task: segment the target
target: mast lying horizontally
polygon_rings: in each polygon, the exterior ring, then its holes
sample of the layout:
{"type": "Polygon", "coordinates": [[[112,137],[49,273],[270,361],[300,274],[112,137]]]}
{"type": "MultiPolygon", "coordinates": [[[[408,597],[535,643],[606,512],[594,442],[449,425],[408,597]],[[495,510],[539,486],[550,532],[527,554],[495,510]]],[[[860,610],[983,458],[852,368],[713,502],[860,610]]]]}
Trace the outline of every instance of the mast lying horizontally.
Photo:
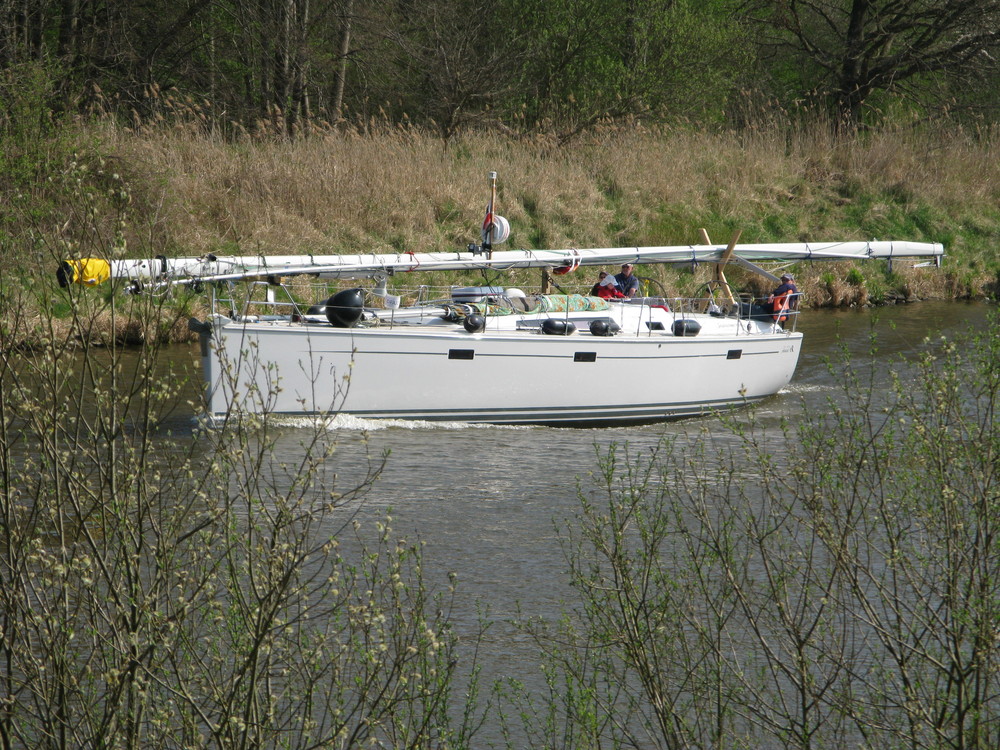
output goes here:
{"type": "Polygon", "coordinates": [[[689,263],[720,262],[730,252],[732,258],[752,262],[777,262],[929,257],[938,262],[944,254],[943,245],[934,243],[877,241],[850,242],[738,244],[730,249],[723,245],[701,245],[581,249],[500,251],[485,255],[477,250],[464,252],[344,255],[254,256],[223,257],[212,255],[197,257],[109,260],[92,258],[64,261],[59,272],[60,283],[96,284],[111,279],[126,279],[144,283],[184,284],[276,276],[309,274],[332,278],[354,278],[385,274],[416,272],[551,267],[555,268],[625,263],[689,263]]]}

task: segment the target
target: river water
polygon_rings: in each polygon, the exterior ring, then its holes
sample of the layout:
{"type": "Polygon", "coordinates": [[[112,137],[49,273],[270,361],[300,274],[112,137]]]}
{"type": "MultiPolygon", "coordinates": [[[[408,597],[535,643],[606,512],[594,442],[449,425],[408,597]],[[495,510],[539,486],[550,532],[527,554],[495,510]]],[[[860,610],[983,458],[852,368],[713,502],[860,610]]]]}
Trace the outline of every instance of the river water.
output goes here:
{"type": "MultiPolygon", "coordinates": [[[[709,431],[718,440],[737,440],[710,418],[639,427],[596,429],[482,426],[394,422],[362,422],[338,417],[330,426],[341,444],[334,458],[339,476],[347,481],[366,466],[365,451],[389,452],[387,470],[357,512],[362,524],[391,509],[395,533],[425,542],[423,573],[433,587],[444,588],[449,572],[457,574],[459,597],[453,620],[460,634],[475,632],[479,608],[485,606],[492,626],[480,654],[486,678],[516,676],[530,683],[539,670],[533,646],[508,623],[518,609],[528,615],[555,619],[571,593],[554,523],[573,516],[578,507],[578,486],[588,487],[588,473],[595,468],[595,451],[626,442],[634,453],[657,445],[664,436],[674,437],[677,451],[709,431]]],[[[876,369],[876,382],[888,385],[889,370],[907,366],[899,358],[914,358],[940,336],[948,337],[986,324],[991,306],[983,304],[925,302],[871,310],[806,310],[797,324],[805,335],[802,355],[792,385],[754,411],[754,418],[761,427],[776,427],[783,417],[793,420],[805,410],[828,409],[829,400],[838,396],[837,368],[827,364],[838,359],[841,348],[848,350],[856,367],[876,369]],[[873,332],[877,338],[878,356],[870,356],[873,332]]],[[[275,454],[291,459],[299,449],[301,430],[292,423],[281,429],[275,454]]],[[[628,372],[623,372],[619,381],[607,384],[608,388],[628,390],[628,372]]],[[[178,360],[193,361],[194,353],[178,349],[178,360]]]]}

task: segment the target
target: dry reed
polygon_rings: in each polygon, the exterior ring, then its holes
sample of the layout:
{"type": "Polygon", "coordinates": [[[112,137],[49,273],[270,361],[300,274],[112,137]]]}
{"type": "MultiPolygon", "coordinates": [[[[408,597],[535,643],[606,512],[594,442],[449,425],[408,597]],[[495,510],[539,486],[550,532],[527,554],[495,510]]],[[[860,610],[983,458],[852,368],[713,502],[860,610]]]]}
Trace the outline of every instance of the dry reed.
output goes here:
{"type": "Polygon", "coordinates": [[[473,133],[446,147],[430,133],[387,127],[375,134],[331,131],[296,141],[247,138],[235,144],[185,129],[166,128],[137,134],[116,127],[101,135],[132,169],[134,186],[143,191],[146,205],[159,207],[154,219],[166,229],[171,245],[197,252],[235,246],[278,253],[318,250],[430,250],[466,240],[476,227],[485,203],[485,175],[490,169],[500,172],[500,207],[513,223],[516,244],[528,246],[536,236],[551,246],[582,246],[623,240],[674,243],[693,241],[693,236],[648,237],[664,210],[694,219],[714,216],[737,225],[769,212],[793,214],[799,232],[821,240],[813,231],[826,229],[811,211],[821,205],[851,202],[850,192],[889,193],[897,198],[967,212],[983,206],[995,207],[1000,197],[1000,164],[990,138],[974,138],[961,132],[932,134],[895,130],[847,140],[837,138],[824,128],[742,133],[619,131],[597,133],[558,149],[542,141],[473,133]]]}

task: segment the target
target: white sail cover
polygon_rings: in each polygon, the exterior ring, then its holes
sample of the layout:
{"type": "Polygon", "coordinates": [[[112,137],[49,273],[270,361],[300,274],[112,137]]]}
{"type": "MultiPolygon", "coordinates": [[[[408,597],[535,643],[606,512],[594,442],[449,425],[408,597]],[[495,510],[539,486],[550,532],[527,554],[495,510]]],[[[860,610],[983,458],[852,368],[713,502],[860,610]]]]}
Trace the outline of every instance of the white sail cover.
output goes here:
{"type": "MultiPolygon", "coordinates": [[[[310,274],[331,278],[352,278],[398,273],[460,270],[552,267],[556,269],[622,263],[697,263],[721,261],[727,250],[726,245],[689,245],[679,246],[497,251],[489,255],[464,252],[341,255],[213,256],[100,261],[94,258],[65,262],[77,283],[91,283],[83,269],[101,264],[104,278],[175,284],[233,280],[258,277],[310,274]]],[[[939,258],[945,254],[942,244],[901,241],[851,241],[841,242],[738,244],[732,249],[732,258],[752,262],[776,262],[842,260],[867,260],[877,258],[939,258]]]]}

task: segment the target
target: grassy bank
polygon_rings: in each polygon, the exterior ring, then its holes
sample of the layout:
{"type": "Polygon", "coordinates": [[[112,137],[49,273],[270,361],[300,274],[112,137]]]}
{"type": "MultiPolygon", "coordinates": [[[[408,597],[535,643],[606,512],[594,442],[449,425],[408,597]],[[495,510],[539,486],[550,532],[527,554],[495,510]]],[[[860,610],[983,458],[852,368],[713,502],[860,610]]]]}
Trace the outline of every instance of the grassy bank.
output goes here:
{"type": "MultiPolygon", "coordinates": [[[[699,226],[721,243],[741,229],[743,241],[902,239],[944,242],[948,256],[943,269],[911,269],[898,262],[891,274],[884,264],[801,265],[795,269],[809,305],[879,304],[900,299],[995,297],[1000,286],[1000,168],[995,135],[942,129],[931,132],[900,128],[839,140],[825,128],[801,129],[782,126],[737,134],[688,131],[650,132],[639,127],[594,133],[562,147],[546,139],[471,134],[445,148],[432,134],[389,127],[365,133],[328,132],[295,142],[260,139],[231,143],[201,133],[196,119],[135,131],[102,122],[65,127],[40,139],[8,143],[4,224],[0,225],[7,278],[39,275],[18,305],[55,294],[54,267],[61,257],[108,253],[117,256],[190,255],[204,253],[266,253],[434,251],[462,247],[476,237],[486,199],[486,172],[499,171],[499,209],[512,223],[511,247],[574,247],[697,243],[699,226]]],[[[708,269],[639,269],[662,282],[670,294],[693,294],[708,276],[708,269]]],[[[759,291],[768,283],[734,270],[730,280],[746,290],[759,291]]],[[[586,271],[565,279],[566,290],[589,287],[593,280],[586,271]]]]}

